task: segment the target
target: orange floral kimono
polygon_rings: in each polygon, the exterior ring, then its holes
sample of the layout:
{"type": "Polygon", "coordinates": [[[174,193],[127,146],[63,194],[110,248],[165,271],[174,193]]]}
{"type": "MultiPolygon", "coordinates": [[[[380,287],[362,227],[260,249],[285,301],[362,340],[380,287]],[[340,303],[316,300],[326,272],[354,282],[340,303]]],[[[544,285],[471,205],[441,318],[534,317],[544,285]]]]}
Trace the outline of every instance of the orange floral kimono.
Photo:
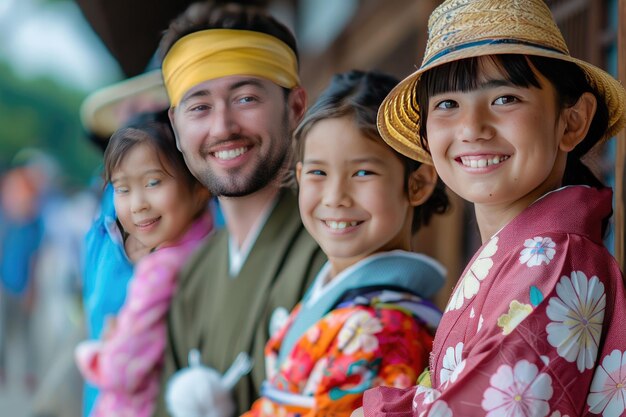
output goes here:
{"type": "Polygon", "coordinates": [[[417,377],[427,365],[433,338],[432,334],[442,315],[436,307],[422,297],[431,297],[443,284],[445,271],[437,262],[423,255],[401,251],[394,251],[372,256],[344,271],[329,283],[324,284],[330,268],[329,263],[321,270],[309,292],[288,317],[286,312],[275,311],[272,322],[277,329],[266,345],[266,363],[267,379],[263,385],[260,397],[244,417],[286,416],[349,416],[353,410],[361,406],[363,391],[378,386],[408,387],[415,384],[417,377]]]}

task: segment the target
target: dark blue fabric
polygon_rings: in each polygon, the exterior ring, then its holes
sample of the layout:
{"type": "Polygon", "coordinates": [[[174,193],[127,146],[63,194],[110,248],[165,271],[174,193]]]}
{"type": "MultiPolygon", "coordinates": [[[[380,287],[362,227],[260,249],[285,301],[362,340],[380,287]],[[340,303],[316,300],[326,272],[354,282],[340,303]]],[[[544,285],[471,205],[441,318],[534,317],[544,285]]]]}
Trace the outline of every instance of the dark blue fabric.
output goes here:
{"type": "Polygon", "coordinates": [[[33,265],[31,262],[41,243],[43,235],[43,223],[40,217],[37,217],[31,221],[20,224],[13,223],[6,221],[2,227],[0,263],[1,263],[0,275],[3,287],[6,291],[15,295],[19,295],[23,294],[28,286],[31,274],[31,269],[33,265]]]}

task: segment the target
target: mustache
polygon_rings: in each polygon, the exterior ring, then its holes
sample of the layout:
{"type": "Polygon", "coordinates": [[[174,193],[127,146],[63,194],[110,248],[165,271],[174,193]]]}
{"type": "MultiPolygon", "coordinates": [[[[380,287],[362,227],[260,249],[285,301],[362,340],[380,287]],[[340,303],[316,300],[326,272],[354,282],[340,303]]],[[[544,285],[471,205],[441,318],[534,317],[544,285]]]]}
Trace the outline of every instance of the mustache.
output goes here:
{"type": "Polygon", "coordinates": [[[221,139],[217,141],[210,144],[200,146],[199,152],[200,156],[204,158],[214,153],[214,149],[219,147],[230,143],[235,141],[239,141],[243,140],[247,142],[252,142],[252,138],[248,136],[242,135],[236,134],[238,135],[233,135],[225,139],[221,139]]]}

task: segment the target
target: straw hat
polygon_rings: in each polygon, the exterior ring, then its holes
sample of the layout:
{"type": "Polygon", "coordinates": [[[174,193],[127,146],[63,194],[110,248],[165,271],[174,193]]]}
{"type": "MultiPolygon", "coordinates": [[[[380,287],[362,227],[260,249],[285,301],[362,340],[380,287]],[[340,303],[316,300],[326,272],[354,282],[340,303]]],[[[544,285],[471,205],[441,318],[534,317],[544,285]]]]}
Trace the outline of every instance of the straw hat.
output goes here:
{"type": "Polygon", "coordinates": [[[398,152],[422,162],[432,164],[432,160],[428,152],[422,148],[419,133],[420,117],[416,94],[416,87],[422,73],[442,64],[471,57],[498,54],[523,54],[553,58],[577,64],[585,73],[590,84],[606,102],[609,114],[608,128],[601,141],[606,140],[621,130],[626,123],[625,105],[626,93],[620,83],[606,72],[584,61],[571,57],[562,35],[555,22],[549,9],[543,0],[447,0],[434,10],[429,19],[428,26],[429,35],[423,61],[419,69],[400,82],[383,101],[378,113],[378,128],[383,139],[398,152]]]}
{"type": "Polygon", "coordinates": [[[107,140],[113,132],[123,126],[131,115],[138,112],[161,110],[169,107],[168,97],[164,86],[160,68],[158,68],[119,82],[96,91],[87,97],[83,102],[80,109],[80,113],[82,124],[86,129],[107,140]]]}

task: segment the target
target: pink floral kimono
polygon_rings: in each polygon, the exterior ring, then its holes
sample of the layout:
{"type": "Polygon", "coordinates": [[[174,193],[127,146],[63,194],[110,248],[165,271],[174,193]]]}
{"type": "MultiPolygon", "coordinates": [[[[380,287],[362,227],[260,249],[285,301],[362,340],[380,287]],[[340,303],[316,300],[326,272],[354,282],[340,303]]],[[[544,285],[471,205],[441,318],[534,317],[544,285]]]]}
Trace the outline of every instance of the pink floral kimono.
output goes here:
{"type": "Polygon", "coordinates": [[[364,416],[440,416],[536,417],[591,416],[616,417],[626,415],[626,296],[622,274],[616,262],[602,243],[601,224],[611,213],[611,190],[599,190],[583,186],[572,186],[549,193],[529,207],[483,245],[472,260],[455,288],[435,337],[431,363],[430,382],[407,390],[380,388],[366,392],[364,399],[364,416]]]}
{"type": "Polygon", "coordinates": [[[176,245],[162,248],[142,258],[136,267],[134,275],[130,282],[127,298],[117,317],[114,325],[102,340],[81,342],[76,349],[76,361],[81,372],[86,380],[102,390],[89,416],[93,417],[148,417],[152,415],[155,401],[159,392],[159,375],[165,346],[166,318],[172,296],[175,292],[179,270],[189,256],[202,240],[212,229],[212,217],[207,213],[195,222],[176,245]]]}
{"type": "Polygon", "coordinates": [[[417,294],[426,297],[433,295],[443,284],[444,276],[443,268],[433,260],[422,255],[401,251],[393,251],[372,256],[345,270],[329,284],[323,284],[329,269],[329,263],[321,270],[312,288],[278,331],[266,344],[266,359],[267,379],[263,385],[260,398],[245,417],[349,416],[354,408],[360,407],[363,391],[374,386],[385,385],[399,387],[414,386],[417,377],[427,365],[428,357],[432,344],[432,331],[441,317],[440,311],[417,294]]]}

